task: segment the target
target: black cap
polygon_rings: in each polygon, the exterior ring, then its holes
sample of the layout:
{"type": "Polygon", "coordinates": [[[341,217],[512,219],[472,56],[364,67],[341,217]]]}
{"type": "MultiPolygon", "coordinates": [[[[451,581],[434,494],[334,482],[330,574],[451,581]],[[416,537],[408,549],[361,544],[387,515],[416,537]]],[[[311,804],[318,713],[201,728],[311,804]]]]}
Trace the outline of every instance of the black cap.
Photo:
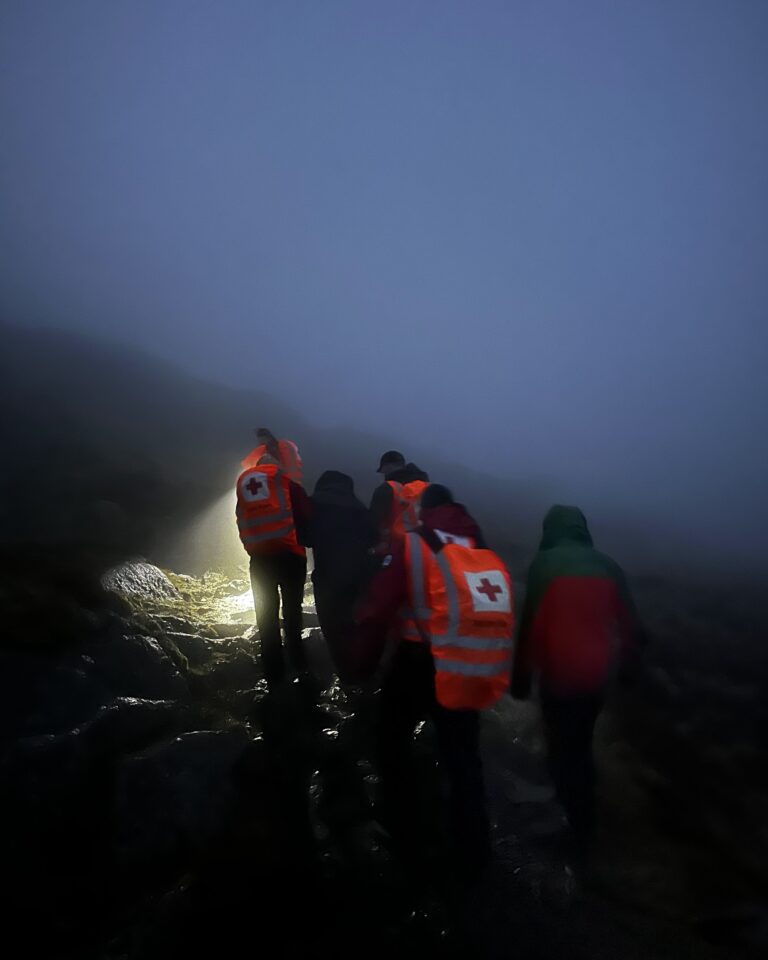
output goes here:
{"type": "Polygon", "coordinates": [[[381,456],[379,465],[376,472],[382,472],[385,465],[390,465],[405,466],[406,462],[403,454],[395,450],[391,450],[386,452],[381,456]]]}

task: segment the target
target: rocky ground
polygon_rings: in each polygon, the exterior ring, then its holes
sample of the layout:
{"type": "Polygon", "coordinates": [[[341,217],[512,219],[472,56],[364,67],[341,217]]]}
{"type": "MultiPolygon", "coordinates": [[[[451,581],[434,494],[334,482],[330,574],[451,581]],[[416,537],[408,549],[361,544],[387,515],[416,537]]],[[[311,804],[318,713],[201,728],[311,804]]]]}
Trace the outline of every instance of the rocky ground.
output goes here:
{"type": "MultiPolygon", "coordinates": [[[[748,612],[673,593],[667,585],[640,584],[640,598],[653,639],[639,684],[606,711],[599,728],[601,828],[591,864],[576,870],[562,841],[562,817],[547,780],[536,707],[507,700],[484,718],[484,755],[495,830],[495,864],[482,884],[462,890],[444,870],[405,871],[393,857],[373,814],[374,776],[367,734],[376,708],[375,691],[343,691],[334,680],[308,593],[305,633],[316,681],[295,682],[269,693],[262,679],[248,583],[211,572],[196,580],[135,562],[103,572],[94,561],[32,557],[5,566],[2,591],[5,638],[0,654],[3,840],[8,923],[26,955],[111,960],[207,953],[226,958],[259,948],[273,955],[389,956],[396,950],[431,956],[562,958],[652,958],[759,956],[768,942],[767,888],[765,660],[748,612]]],[[[418,736],[426,793],[437,788],[428,726],[418,736]]]]}

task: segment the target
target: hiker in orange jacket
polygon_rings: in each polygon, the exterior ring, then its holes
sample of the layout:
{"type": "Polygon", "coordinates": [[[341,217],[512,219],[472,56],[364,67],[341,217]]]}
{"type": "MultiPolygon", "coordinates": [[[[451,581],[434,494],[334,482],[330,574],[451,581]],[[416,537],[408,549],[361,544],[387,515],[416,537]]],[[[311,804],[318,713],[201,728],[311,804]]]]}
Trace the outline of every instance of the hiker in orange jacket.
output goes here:
{"type": "Polygon", "coordinates": [[[419,528],[395,546],[372,582],[359,612],[354,666],[361,680],[374,671],[389,636],[398,643],[382,685],[380,717],[377,738],[377,762],[381,779],[382,819],[407,857],[419,856],[428,827],[436,821],[435,810],[419,811],[412,756],[415,728],[420,721],[431,718],[437,734],[441,765],[450,786],[451,835],[460,875],[471,878],[484,864],[491,853],[479,748],[479,710],[494,704],[508,688],[513,629],[512,584],[503,563],[485,544],[479,526],[444,486],[432,483],[423,494],[419,528]]]}

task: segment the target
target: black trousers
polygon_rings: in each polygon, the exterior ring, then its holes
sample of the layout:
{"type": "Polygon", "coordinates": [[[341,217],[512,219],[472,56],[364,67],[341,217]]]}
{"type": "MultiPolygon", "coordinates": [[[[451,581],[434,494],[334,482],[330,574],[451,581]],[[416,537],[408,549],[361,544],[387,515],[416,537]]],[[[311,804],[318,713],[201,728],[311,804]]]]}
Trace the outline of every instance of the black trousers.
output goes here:
{"type": "Polygon", "coordinates": [[[593,830],[595,817],[595,770],[593,750],[593,737],[595,724],[603,706],[603,695],[599,693],[564,696],[542,689],[541,702],[551,773],[559,801],[563,806],[574,833],[582,839],[588,839],[593,830]]]}
{"type": "Polygon", "coordinates": [[[282,644],[280,622],[280,606],[281,600],[286,646],[291,668],[299,672],[306,668],[306,658],[302,643],[302,606],[306,576],[306,558],[287,551],[281,553],[252,556],[250,562],[250,575],[263,665],[266,678],[271,683],[279,682],[285,676],[286,668],[282,644]]]}
{"type": "Polygon", "coordinates": [[[449,710],[441,706],[436,699],[434,662],[426,645],[403,641],[394,655],[389,673],[382,687],[381,706],[377,735],[377,759],[381,783],[381,800],[386,824],[409,854],[418,856],[428,826],[440,820],[440,810],[423,810],[414,766],[413,747],[415,728],[419,722],[428,718],[433,722],[437,737],[440,765],[445,775],[449,793],[449,827],[452,844],[460,869],[471,871],[481,868],[489,857],[490,845],[479,744],[479,713],[472,710],[449,710]]]}
{"type": "Polygon", "coordinates": [[[350,681],[349,670],[350,654],[354,640],[355,610],[360,594],[360,586],[355,584],[340,584],[320,578],[315,574],[313,578],[314,593],[319,624],[337,673],[342,682],[350,681]]]}

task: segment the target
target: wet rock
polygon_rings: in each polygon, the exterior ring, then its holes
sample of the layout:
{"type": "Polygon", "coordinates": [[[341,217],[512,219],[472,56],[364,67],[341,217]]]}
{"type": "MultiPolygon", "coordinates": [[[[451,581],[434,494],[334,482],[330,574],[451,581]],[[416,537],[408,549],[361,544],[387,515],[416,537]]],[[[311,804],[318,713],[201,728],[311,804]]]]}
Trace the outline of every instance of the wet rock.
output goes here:
{"type": "Polygon", "coordinates": [[[241,649],[235,649],[228,655],[220,659],[211,667],[209,674],[211,681],[219,688],[242,688],[254,685],[261,675],[261,671],[257,659],[252,655],[241,649]]]}
{"type": "Polygon", "coordinates": [[[540,804],[553,802],[555,797],[555,790],[549,785],[533,783],[522,777],[516,775],[508,770],[505,777],[505,792],[508,800],[514,804],[540,804]]]}
{"type": "Polygon", "coordinates": [[[204,853],[227,833],[237,801],[237,790],[233,774],[249,742],[245,729],[222,732],[204,731],[184,735],[124,760],[118,767],[116,779],[117,852],[123,862],[169,861],[191,853],[204,853]]]}
{"type": "Polygon", "coordinates": [[[92,645],[88,651],[94,662],[93,670],[96,677],[110,689],[115,696],[155,700],[174,700],[187,698],[189,692],[187,683],[159,642],[154,638],[138,635],[123,635],[114,631],[109,636],[92,645]]]}
{"type": "Polygon", "coordinates": [[[94,755],[110,757],[140,749],[166,732],[182,718],[178,706],[171,700],[145,700],[133,698],[118,698],[112,702],[102,707],[97,714],[82,730],[89,748],[94,755]]]}
{"type": "Polygon", "coordinates": [[[244,625],[241,623],[230,624],[226,623],[217,623],[211,625],[211,629],[217,638],[222,639],[235,638],[243,635],[244,625]]]}
{"type": "Polygon", "coordinates": [[[232,692],[227,699],[227,704],[231,713],[235,716],[242,719],[251,719],[258,715],[259,705],[267,695],[268,691],[266,679],[262,679],[255,686],[245,689],[239,689],[232,692]]]}
{"type": "Polygon", "coordinates": [[[195,633],[202,629],[202,624],[192,619],[187,619],[177,616],[163,613],[156,615],[155,619],[163,631],[170,634],[175,632],[188,633],[195,633]]]}
{"type": "Polygon", "coordinates": [[[143,560],[133,560],[121,564],[108,570],[102,577],[101,583],[105,589],[123,596],[147,600],[171,600],[179,598],[179,593],[165,574],[157,567],[143,560]]]}
{"type": "Polygon", "coordinates": [[[252,655],[233,644],[217,655],[204,666],[190,671],[188,681],[193,694],[200,698],[215,698],[225,696],[228,702],[234,691],[254,688],[262,678],[262,672],[259,661],[252,655]]]}
{"type": "Polygon", "coordinates": [[[109,691],[90,672],[90,664],[78,660],[68,663],[42,656],[21,654],[14,651],[0,652],[0,740],[12,741],[17,738],[67,731],[91,718],[101,705],[110,699],[109,691]]]}
{"type": "Polygon", "coordinates": [[[184,654],[174,640],[161,630],[155,632],[149,630],[144,632],[146,632],[153,636],[166,654],[183,675],[186,674],[190,666],[189,658],[184,654]]]}
{"type": "Polygon", "coordinates": [[[176,631],[167,633],[168,638],[172,641],[186,658],[191,666],[195,667],[207,663],[213,655],[212,642],[197,634],[176,631]]]}
{"type": "Polygon", "coordinates": [[[112,771],[119,754],[142,747],[170,728],[177,718],[174,703],[118,700],[101,708],[91,720],[66,732],[20,738],[4,753],[0,762],[0,805],[5,813],[0,830],[4,835],[3,849],[8,870],[13,864],[33,882],[36,893],[40,890],[40,874],[70,873],[93,853],[103,850],[112,801],[112,771]]]}

